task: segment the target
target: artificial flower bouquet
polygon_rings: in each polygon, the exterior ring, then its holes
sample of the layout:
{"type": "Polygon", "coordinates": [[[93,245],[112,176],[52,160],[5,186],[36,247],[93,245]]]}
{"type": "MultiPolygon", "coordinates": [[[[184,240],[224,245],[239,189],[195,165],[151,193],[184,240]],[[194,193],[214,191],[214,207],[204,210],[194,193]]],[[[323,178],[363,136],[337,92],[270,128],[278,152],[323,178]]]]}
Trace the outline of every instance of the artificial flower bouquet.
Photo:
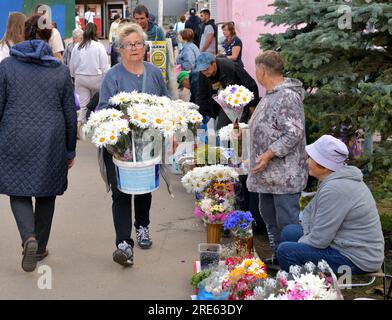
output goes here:
{"type": "Polygon", "coordinates": [[[252,228],[252,224],[254,220],[250,211],[245,212],[237,210],[239,211],[232,212],[227,218],[224,223],[224,230],[231,230],[235,237],[245,239],[249,238],[253,236],[252,228]]]}
{"type": "Polygon", "coordinates": [[[232,257],[227,259],[226,262],[230,273],[228,281],[223,283],[223,288],[230,291],[229,300],[253,300],[254,294],[254,290],[262,281],[262,280],[267,278],[267,267],[260,259],[250,255],[243,257],[232,257]]]}
{"type": "Polygon", "coordinates": [[[237,300],[254,299],[254,289],[262,283],[261,281],[267,277],[266,265],[259,259],[251,255],[248,255],[243,257],[231,257],[226,260],[224,265],[221,265],[214,270],[202,281],[198,285],[199,289],[198,298],[201,300],[237,300]]]}
{"type": "Polygon", "coordinates": [[[202,219],[205,223],[222,224],[233,210],[235,201],[235,184],[238,179],[238,173],[233,169],[229,167],[220,165],[212,165],[214,166],[198,167],[187,173],[182,179],[182,183],[188,192],[194,192],[196,195],[195,216],[202,219]]]}
{"type": "Polygon", "coordinates": [[[254,288],[254,299],[257,300],[342,300],[343,298],[338,285],[336,277],[326,262],[323,260],[318,263],[318,267],[311,262],[306,263],[303,267],[297,266],[291,266],[289,272],[279,271],[275,278],[266,279],[262,284],[254,288]]]}
{"type": "Polygon", "coordinates": [[[152,141],[151,137],[153,137],[154,150],[160,151],[162,144],[162,138],[170,138],[178,131],[195,130],[202,120],[202,116],[197,110],[196,105],[178,100],[174,101],[166,97],[160,97],[135,91],[130,93],[122,92],[116,95],[109,100],[109,104],[111,108],[93,112],[83,129],[84,133],[90,136],[93,143],[99,148],[104,147],[108,149],[117,159],[124,161],[143,161],[149,157],[151,148],[146,148],[152,141]]]}
{"type": "Polygon", "coordinates": [[[241,85],[230,85],[225,88],[218,93],[218,95],[213,97],[215,101],[219,104],[233,123],[240,119],[242,115],[245,106],[251,102],[254,98],[254,94],[249,90],[245,87],[241,85]]]}
{"type": "Polygon", "coordinates": [[[230,294],[229,287],[224,287],[223,284],[229,281],[230,273],[226,265],[220,265],[214,270],[212,270],[208,277],[204,278],[203,280],[198,283],[198,300],[227,300],[230,294]]]}

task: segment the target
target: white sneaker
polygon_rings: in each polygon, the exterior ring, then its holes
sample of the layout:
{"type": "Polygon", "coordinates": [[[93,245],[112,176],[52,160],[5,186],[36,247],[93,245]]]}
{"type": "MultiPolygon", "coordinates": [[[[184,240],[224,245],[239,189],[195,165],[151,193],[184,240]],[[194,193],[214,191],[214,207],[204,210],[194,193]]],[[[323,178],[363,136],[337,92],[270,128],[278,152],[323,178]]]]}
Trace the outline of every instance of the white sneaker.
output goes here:
{"type": "Polygon", "coordinates": [[[119,244],[118,245],[118,249],[115,250],[113,254],[113,260],[117,263],[124,266],[130,266],[134,264],[133,257],[133,248],[125,241],[124,241],[119,244]]]}

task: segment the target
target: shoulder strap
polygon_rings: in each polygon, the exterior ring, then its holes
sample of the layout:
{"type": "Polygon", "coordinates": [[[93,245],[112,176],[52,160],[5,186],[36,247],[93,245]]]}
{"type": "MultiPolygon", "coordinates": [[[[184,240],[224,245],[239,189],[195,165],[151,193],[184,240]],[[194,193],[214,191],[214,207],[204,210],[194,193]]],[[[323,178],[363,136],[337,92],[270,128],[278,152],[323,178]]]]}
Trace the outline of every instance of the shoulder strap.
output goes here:
{"type": "Polygon", "coordinates": [[[145,93],[146,93],[147,81],[147,69],[145,65],[144,66],[142,87],[142,92],[145,93]]]}

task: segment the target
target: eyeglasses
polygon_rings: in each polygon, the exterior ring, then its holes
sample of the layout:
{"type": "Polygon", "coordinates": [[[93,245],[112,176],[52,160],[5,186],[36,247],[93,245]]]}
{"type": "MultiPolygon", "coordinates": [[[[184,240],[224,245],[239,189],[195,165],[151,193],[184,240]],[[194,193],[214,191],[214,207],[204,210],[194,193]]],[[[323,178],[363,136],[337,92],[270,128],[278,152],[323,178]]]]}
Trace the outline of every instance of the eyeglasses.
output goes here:
{"type": "Polygon", "coordinates": [[[130,49],[134,47],[137,49],[141,49],[144,48],[145,44],[144,42],[138,42],[134,43],[128,42],[130,43],[126,43],[122,45],[121,44],[121,48],[126,49],[130,49]]]}

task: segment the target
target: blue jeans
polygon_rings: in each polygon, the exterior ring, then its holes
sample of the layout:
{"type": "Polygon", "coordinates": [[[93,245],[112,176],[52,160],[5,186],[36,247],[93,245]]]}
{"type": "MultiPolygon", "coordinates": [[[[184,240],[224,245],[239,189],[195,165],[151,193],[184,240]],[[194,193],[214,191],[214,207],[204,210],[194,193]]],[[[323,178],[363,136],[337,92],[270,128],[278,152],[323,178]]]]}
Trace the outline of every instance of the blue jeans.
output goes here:
{"type": "Polygon", "coordinates": [[[303,229],[301,225],[293,225],[288,225],[281,231],[281,239],[282,243],[277,247],[277,256],[280,267],[284,270],[288,272],[291,265],[299,265],[301,266],[310,261],[317,265],[319,261],[324,260],[328,263],[332,270],[337,274],[339,267],[343,265],[351,267],[352,274],[361,274],[366,273],[351,262],[351,260],[344,256],[337,250],[330,247],[323,249],[316,248],[304,243],[298,243],[298,241],[303,235],[303,229]]]}
{"type": "Polygon", "coordinates": [[[300,210],[299,203],[300,193],[290,194],[267,194],[259,193],[259,210],[267,229],[268,236],[271,249],[275,252],[278,246],[281,242],[280,235],[284,227],[291,224],[299,224],[299,216],[300,210]]]}

